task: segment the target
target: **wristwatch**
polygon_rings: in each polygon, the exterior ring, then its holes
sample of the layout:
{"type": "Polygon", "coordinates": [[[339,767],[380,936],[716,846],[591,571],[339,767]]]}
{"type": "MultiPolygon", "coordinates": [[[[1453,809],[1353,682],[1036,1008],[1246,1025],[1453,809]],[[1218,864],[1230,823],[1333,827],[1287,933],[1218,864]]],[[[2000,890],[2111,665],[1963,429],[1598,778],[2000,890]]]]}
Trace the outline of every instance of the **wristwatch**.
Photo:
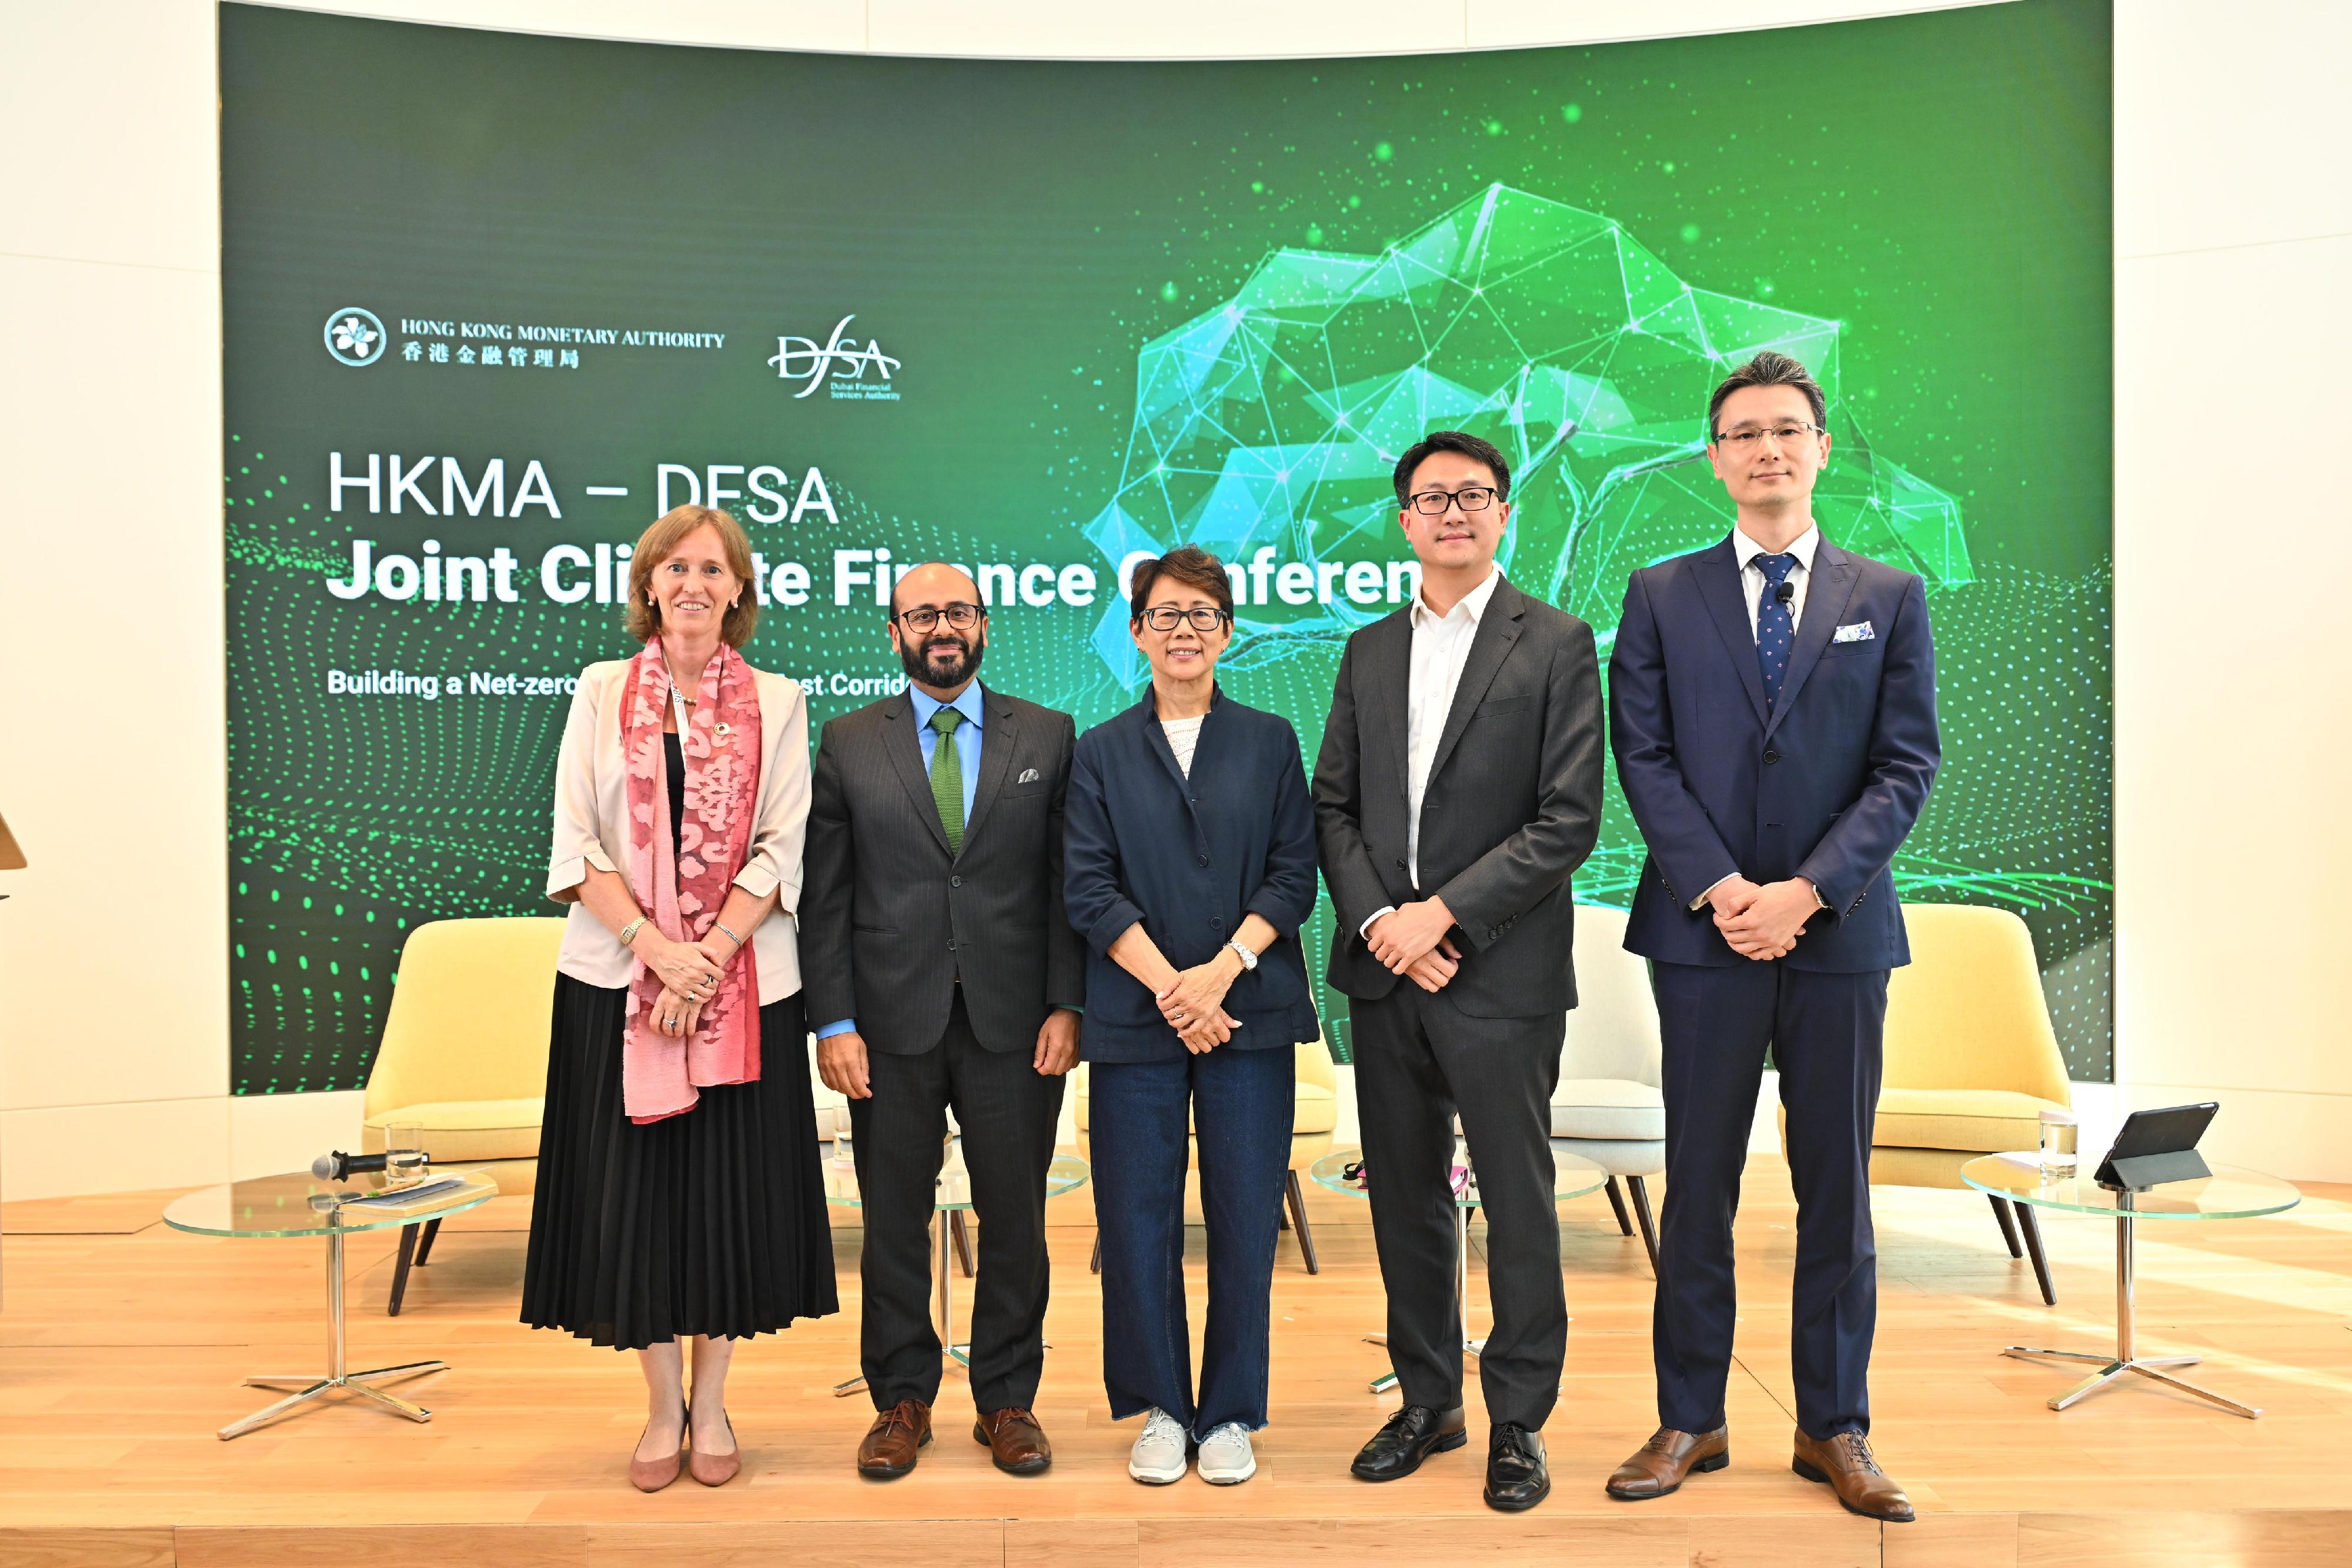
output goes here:
{"type": "Polygon", "coordinates": [[[1255,971],[1259,963],[1259,955],[1252,951],[1237,939],[1227,942],[1226,946],[1239,956],[1245,972],[1255,971]]]}

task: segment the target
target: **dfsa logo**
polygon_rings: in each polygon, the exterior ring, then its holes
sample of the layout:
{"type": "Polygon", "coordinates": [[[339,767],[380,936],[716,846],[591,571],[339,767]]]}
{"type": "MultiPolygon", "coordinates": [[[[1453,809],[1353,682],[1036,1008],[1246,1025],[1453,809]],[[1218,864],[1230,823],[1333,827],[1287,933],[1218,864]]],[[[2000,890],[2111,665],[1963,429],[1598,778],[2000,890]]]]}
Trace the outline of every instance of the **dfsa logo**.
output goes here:
{"type": "Polygon", "coordinates": [[[347,307],[332,311],[325,327],[324,340],[329,353],[340,363],[355,368],[367,366],[382,357],[386,340],[382,321],[373,313],[362,308],[347,307]]]}
{"type": "Polygon", "coordinates": [[[779,352],[765,362],[776,368],[781,380],[806,379],[804,384],[793,396],[803,399],[828,384],[832,398],[869,401],[898,401],[899,394],[890,380],[902,362],[885,354],[877,337],[860,347],[858,340],[844,336],[855,315],[844,316],[822,348],[810,337],[779,336],[779,352]],[[875,381],[866,381],[866,372],[870,369],[877,374],[875,381]]]}

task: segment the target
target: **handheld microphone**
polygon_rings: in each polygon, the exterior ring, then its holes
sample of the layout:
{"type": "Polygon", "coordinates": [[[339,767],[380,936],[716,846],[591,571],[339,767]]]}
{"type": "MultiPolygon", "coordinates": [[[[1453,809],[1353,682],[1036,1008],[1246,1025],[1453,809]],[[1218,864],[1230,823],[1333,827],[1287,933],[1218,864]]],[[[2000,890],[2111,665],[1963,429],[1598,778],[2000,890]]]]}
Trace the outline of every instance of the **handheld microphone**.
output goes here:
{"type": "Polygon", "coordinates": [[[345,1181],[354,1175],[383,1171],[387,1168],[388,1157],[385,1154],[347,1154],[341,1151],[333,1151],[315,1158],[310,1166],[311,1176],[318,1180],[338,1182],[345,1181]]]}
{"type": "Polygon", "coordinates": [[[1784,580],[1774,588],[1774,595],[1776,601],[1784,606],[1791,605],[1795,594],[1794,584],[1784,580]]]}

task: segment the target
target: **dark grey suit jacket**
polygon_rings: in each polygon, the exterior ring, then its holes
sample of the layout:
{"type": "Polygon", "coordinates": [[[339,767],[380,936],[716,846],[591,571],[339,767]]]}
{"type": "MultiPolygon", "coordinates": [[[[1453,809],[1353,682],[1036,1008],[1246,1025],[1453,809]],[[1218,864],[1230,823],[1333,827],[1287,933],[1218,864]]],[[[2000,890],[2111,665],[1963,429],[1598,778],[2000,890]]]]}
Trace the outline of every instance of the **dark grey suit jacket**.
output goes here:
{"type": "Polygon", "coordinates": [[[815,763],[805,851],[799,948],[812,1027],[853,1016],[869,1049],[905,1056],[930,1051],[946,1032],[958,975],[973,1030],[983,1048],[1030,1052],[1049,1010],[1084,1004],[1085,946],[1066,919],[1064,891],[1064,807],[1076,736],[1071,716],[983,688],[986,716],[978,779],[960,855],[950,857],[922,757],[911,699],[901,693],[825,723],[815,763]]]}
{"type": "Polygon", "coordinates": [[[1402,981],[1374,959],[1358,931],[1377,909],[1437,894],[1455,915],[1463,965],[1444,993],[1471,1017],[1527,1017],[1574,1008],[1571,875],[1595,846],[1601,806],[1604,728],[1594,637],[1588,624],[1502,581],[1477,628],[1433,763],[1422,810],[1418,890],[1408,871],[1409,693],[1412,633],[1410,605],[1353,633],[1344,654],[1313,780],[1319,857],[1338,916],[1328,980],[1350,998],[1381,998],[1402,981]]]}

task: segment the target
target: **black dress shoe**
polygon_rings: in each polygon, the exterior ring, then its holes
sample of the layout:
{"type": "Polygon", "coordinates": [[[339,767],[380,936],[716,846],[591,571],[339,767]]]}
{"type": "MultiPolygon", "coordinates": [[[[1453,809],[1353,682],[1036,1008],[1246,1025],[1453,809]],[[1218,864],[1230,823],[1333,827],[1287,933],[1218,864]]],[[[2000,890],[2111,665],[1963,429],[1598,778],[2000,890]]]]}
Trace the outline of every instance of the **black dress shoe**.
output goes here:
{"type": "Polygon", "coordinates": [[[1548,1496],[1550,1485],[1542,1437],[1515,1424],[1504,1423],[1493,1427],[1483,1500],[1492,1508],[1505,1511],[1521,1511],[1534,1507],[1548,1496]]]}
{"type": "Polygon", "coordinates": [[[1408,1405],[1391,1416],[1373,1438],[1363,1447],[1351,1466],[1351,1473],[1361,1479],[1375,1482],[1399,1479],[1414,1472],[1429,1454],[1461,1448],[1467,1441],[1465,1416],[1461,1406],[1441,1413],[1430,1407],[1408,1405]]]}

